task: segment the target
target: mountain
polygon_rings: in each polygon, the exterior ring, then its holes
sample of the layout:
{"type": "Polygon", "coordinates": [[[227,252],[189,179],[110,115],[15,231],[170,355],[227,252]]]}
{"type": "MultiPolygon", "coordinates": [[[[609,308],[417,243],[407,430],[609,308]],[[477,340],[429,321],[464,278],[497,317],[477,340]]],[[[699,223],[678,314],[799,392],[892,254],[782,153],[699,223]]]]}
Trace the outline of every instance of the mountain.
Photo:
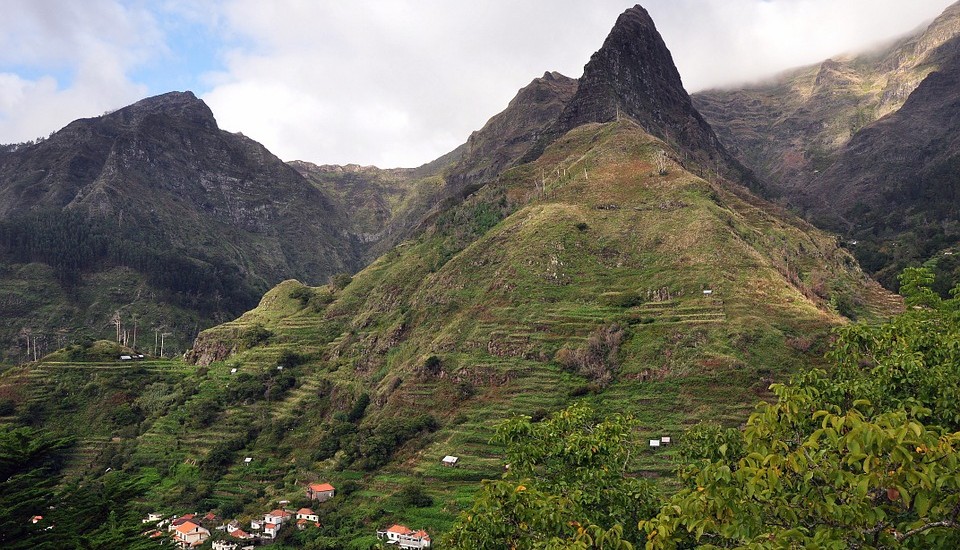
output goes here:
{"type": "Polygon", "coordinates": [[[171,350],[191,338],[198,326],[233,316],[255,304],[257,296],[275,283],[292,276],[320,284],[332,273],[356,271],[361,266],[361,242],[344,230],[346,216],[327,195],[252,139],[220,130],[210,109],[190,92],[173,92],[145,100],[101,117],[78,120],[39,143],[0,153],[0,251],[4,267],[0,283],[9,293],[0,310],[7,322],[0,337],[6,349],[21,329],[46,336],[46,345],[54,344],[52,334],[59,329],[61,337],[74,338],[81,326],[98,338],[117,310],[127,326],[138,315],[143,323],[174,333],[171,350]],[[28,291],[39,284],[52,290],[39,296],[28,291]]]}
{"type": "MultiPolygon", "coordinates": [[[[270,289],[253,310],[200,333],[184,360],[128,364],[88,359],[105,345],[72,346],[38,363],[9,369],[0,375],[0,406],[11,420],[80,438],[65,462],[67,479],[110,479],[122,472],[142,483],[136,502],[153,510],[215,510],[224,518],[250,519],[284,501],[303,506],[303,484],[323,480],[339,488],[335,500],[323,505],[321,528],[288,535],[285,544],[362,548],[372,546],[377,526],[401,523],[441,534],[470,503],[482,479],[499,477],[504,469],[503,451],[490,441],[497,422],[516,413],[538,418],[581,399],[603,411],[634,413],[645,436],[678,434],[701,419],[740,425],[758,397],[770,397],[769,385],[802,370],[823,365],[831,330],[852,318],[874,319],[902,309],[899,299],[868,278],[834,237],[752,194],[739,180],[724,178],[740,171],[690,105],[668,52],[645,12],[639,6],[622,15],[577,84],[550,72],[536,80],[453,155],[413,173],[357,167],[294,166],[318,192],[328,193],[333,206],[370,213],[345,221],[344,231],[374,235],[382,223],[410,236],[351,277],[334,277],[326,286],[289,279],[270,289]],[[439,464],[446,454],[461,457],[456,469],[439,464]],[[413,180],[420,189],[404,198],[400,189],[413,180]],[[408,499],[413,487],[429,498],[408,499]]],[[[670,475],[676,465],[670,455],[639,448],[624,469],[656,480],[670,475]]]]}
{"type": "MultiPolygon", "coordinates": [[[[749,174],[722,146],[713,131],[693,105],[690,97],[684,88],[670,53],[646,10],[638,5],[623,12],[601,48],[586,65],[575,94],[564,109],[541,143],[547,143],[579,125],[592,122],[606,123],[626,116],[636,121],[647,132],[663,140],[678,150],[684,162],[690,161],[701,175],[705,169],[726,174],[745,183],[750,183],[749,174]]],[[[536,155],[528,155],[528,161],[536,155]]]]}
{"type": "Polygon", "coordinates": [[[841,232],[857,244],[854,251],[868,269],[889,285],[902,267],[931,257],[960,240],[960,233],[955,228],[957,206],[955,184],[950,176],[950,160],[958,151],[951,107],[959,96],[949,85],[957,68],[960,30],[960,4],[954,4],[923,30],[872,53],[851,57],[840,57],[789,72],[769,82],[732,90],[713,90],[694,94],[694,102],[730,149],[760,177],[766,195],[794,208],[819,225],[841,232]]]}

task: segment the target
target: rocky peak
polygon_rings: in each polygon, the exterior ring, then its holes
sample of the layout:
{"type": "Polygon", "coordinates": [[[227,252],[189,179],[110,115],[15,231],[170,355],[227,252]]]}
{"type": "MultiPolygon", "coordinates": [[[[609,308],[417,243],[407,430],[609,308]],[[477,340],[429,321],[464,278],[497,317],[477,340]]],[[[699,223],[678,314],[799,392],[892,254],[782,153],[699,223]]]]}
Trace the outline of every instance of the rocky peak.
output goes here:
{"type": "Polygon", "coordinates": [[[622,13],[603,44],[586,65],[575,95],[565,107],[551,131],[540,144],[540,150],[557,137],[578,126],[588,123],[607,123],[620,117],[634,119],[649,133],[677,147],[690,157],[710,167],[734,167],[737,172],[743,172],[742,167],[722,148],[712,130],[693,106],[669,51],[646,10],[638,5],[622,13]]]}
{"type": "Polygon", "coordinates": [[[462,158],[448,178],[454,193],[460,193],[471,188],[473,184],[493,177],[522,158],[538,141],[557,118],[577,90],[577,80],[565,76],[557,72],[546,72],[542,77],[536,78],[518,92],[504,111],[494,116],[479,130],[473,133],[469,138],[462,158]]]}
{"type": "Polygon", "coordinates": [[[171,92],[147,98],[104,116],[105,119],[113,119],[124,125],[137,125],[149,117],[161,116],[209,129],[218,129],[217,122],[210,108],[190,91],[184,92],[171,92]]]}

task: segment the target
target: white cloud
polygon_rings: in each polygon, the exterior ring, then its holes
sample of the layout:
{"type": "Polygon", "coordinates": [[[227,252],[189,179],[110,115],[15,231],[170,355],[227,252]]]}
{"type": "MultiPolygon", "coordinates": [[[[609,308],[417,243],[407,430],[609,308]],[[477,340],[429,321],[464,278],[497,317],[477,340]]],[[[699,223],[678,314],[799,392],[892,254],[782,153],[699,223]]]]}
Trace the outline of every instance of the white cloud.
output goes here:
{"type": "MultiPolygon", "coordinates": [[[[192,80],[206,85],[194,90],[209,103],[222,127],[247,134],[286,160],[409,166],[428,161],[452,149],[504,107],[520,87],[549,69],[575,77],[601,44],[619,14],[634,3],[629,0],[483,0],[370,0],[346,2],[335,0],[219,0],[208,2],[183,0],[3,0],[4,17],[0,18],[0,142],[20,141],[48,133],[79,117],[95,115],[150,95],[181,88],[191,67],[220,67],[192,80]],[[209,34],[195,42],[170,43],[204,30],[209,34]],[[173,75],[171,58],[176,58],[179,73],[173,75]],[[196,63],[186,55],[210,57],[196,63]]],[[[652,14],[690,90],[754,79],[794,66],[814,62],[908,31],[942,11],[948,0],[648,0],[642,2],[652,14]]]]}
{"type": "MultiPolygon", "coordinates": [[[[224,72],[216,75],[217,84],[204,96],[225,128],[244,131],[285,159],[301,158],[318,162],[358,162],[383,166],[414,165],[431,160],[463,142],[468,135],[505,106],[519,88],[549,69],[577,78],[591,55],[600,45],[619,14],[633,3],[613,0],[578,2],[571,0],[452,2],[442,0],[343,2],[229,0],[224,6],[224,25],[245,44],[231,51],[224,72]]],[[[908,31],[941,12],[949,0],[733,0],[652,0],[644,2],[665,38],[689,90],[756,79],[793,66],[810,63],[908,31]]]]}
{"type": "Polygon", "coordinates": [[[27,0],[9,0],[4,2],[4,17],[0,19],[0,142],[19,142],[45,135],[60,128],[76,118],[92,116],[137,100],[147,92],[146,86],[134,83],[129,76],[130,70],[165,50],[161,35],[148,10],[128,8],[113,0],[99,0],[80,2],[62,2],[27,0]]]}

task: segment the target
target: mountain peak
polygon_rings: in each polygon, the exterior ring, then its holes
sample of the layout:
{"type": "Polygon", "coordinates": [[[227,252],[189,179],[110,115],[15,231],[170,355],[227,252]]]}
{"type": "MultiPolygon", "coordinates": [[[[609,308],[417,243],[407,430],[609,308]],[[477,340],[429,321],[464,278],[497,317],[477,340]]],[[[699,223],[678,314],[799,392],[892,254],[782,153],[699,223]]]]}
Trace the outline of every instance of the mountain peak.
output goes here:
{"type": "Polygon", "coordinates": [[[183,120],[183,121],[210,129],[218,129],[216,120],[209,107],[191,91],[180,92],[174,91],[143,99],[131,105],[109,114],[107,117],[115,117],[125,124],[137,124],[149,116],[165,116],[183,120]]]}
{"type": "Polygon", "coordinates": [[[607,123],[622,117],[634,120],[647,132],[675,147],[700,164],[746,177],[744,168],[724,150],[710,127],[694,107],[668,49],[649,14],[642,6],[636,5],[621,14],[601,47],[585,66],[575,94],[561,113],[555,125],[525,157],[526,161],[535,159],[547,144],[575,127],[589,123],[607,123]]]}

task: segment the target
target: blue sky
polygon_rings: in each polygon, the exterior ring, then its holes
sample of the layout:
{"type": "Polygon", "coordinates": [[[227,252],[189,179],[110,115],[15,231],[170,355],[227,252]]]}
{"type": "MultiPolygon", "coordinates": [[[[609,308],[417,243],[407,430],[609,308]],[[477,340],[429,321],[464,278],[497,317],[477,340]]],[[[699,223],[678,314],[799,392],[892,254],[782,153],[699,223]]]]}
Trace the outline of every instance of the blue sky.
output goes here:
{"type": "MultiPolygon", "coordinates": [[[[0,29],[0,143],[18,142],[49,134],[77,118],[95,116],[148,96],[175,90],[192,90],[209,104],[223,129],[241,132],[261,142],[284,160],[302,159],[320,163],[355,163],[385,166],[416,166],[451,150],[507,103],[520,87],[545,71],[556,70],[576,78],[622,11],[634,3],[617,0],[484,0],[83,0],[4,0],[0,29]]],[[[949,0],[649,0],[642,2],[654,18],[690,90],[748,81],[845,52],[858,51],[912,30],[941,13],[949,0]]]]}

